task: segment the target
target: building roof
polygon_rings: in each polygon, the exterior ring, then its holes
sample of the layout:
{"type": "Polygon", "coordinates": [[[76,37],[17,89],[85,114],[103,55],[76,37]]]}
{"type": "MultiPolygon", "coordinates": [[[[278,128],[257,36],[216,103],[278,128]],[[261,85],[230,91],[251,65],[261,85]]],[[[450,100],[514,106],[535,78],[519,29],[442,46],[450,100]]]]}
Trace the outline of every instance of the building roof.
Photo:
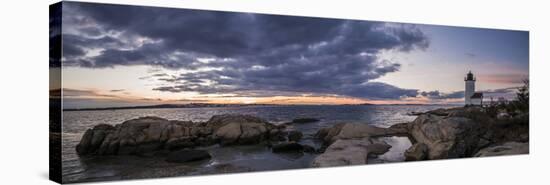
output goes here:
{"type": "Polygon", "coordinates": [[[474,93],[471,97],[472,98],[482,98],[483,97],[483,93],[478,92],[474,93]]]}

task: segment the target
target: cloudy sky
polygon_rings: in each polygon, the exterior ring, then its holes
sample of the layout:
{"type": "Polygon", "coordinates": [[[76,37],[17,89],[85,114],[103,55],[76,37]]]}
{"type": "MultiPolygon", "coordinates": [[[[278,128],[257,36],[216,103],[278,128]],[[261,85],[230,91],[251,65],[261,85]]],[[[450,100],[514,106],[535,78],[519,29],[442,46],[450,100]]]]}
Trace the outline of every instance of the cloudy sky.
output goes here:
{"type": "Polygon", "coordinates": [[[426,103],[459,103],[463,101],[464,77],[469,69],[477,76],[476,90],[485,92],[487,96],[512,98],[514,91],[529,74],[529,32],[440,26],[288,16],[129,6],[108,5],[70,2],[63,2],[62,19],[49,19],[62,22],[62,29],[58,32],[50,32],[50,38],[62,38],[63,93],[66,108],[102,107],[170,103],[260,103],[287,104],[426,103]]]}

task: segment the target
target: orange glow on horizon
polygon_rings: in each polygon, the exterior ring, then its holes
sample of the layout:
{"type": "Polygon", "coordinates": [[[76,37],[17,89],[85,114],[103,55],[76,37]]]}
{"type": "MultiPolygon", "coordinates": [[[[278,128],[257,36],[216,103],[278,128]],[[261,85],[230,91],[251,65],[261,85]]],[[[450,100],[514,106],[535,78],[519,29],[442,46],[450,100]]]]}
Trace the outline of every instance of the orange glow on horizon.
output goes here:
{"type": "Polygon", "coordinates": [[[182,98],[174,98],[174,96],[161,98],[162,97],[147,97],[135,95],[128,93],[121,93],[96,90],[87,90],[67,89],[63,88],[63,94],[64,98],[71,99],[86,99],[94,101],[121,101],[129,103],[164,104],[184,104],[195,103],[218,104],[263,104],[286,105],[343,105],[347,104],[351,105],[364,104],[375,104],[379,105],[392,104],[444,104],[455,103],[463,101],[462,99],[453,99],[436,101],[436,102],[425,97],[409,97],[391,100],[373,100],[349,97],[337,96],[284,96],[262,97],[217,96],[210,95],[188,96],[182,96],[182,98]]]}

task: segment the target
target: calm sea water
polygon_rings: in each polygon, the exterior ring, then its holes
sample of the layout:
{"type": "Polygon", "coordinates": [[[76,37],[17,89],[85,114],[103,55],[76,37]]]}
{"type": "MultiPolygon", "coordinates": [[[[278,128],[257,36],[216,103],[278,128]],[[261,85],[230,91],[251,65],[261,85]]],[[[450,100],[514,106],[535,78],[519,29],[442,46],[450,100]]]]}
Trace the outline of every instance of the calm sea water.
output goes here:
{"type": "MultiPolygon", "coordinates": [[[[206,121],[214,115],[230,113],[253,115],[265,119],[274,124],[278,124],[290,121],[295,118],[308,117],[322,119],[318,122],[294,125],[289,128],[304,132],[304,138],[300,143],[320,146],[312,137],[319,128],[326,127],[343,122],[349,122],[374,125],[381,127],[388,127],[397,123],[408,122],[414,120],[416,116],[410,116],[406,114],[413,111],[417,112],[452,107],[445,105],[393,105],[383,106],[363,105],[321,106],[263,106],[211,108],[150,109],[113,110],[97,111],[72,111],[63,113],[63,132],[62,169],[64,182],[71,182],[156,177],[239,172],[304,168],[308,167],[315,156],[311,154],[295,155],[288,155],[274,154],[265,146],[255,146],[211,147],[206,148],[213,156],[212,160],[181,164],[168,163],[159,157],[118,156],[86,158],[77,156],[75,148],[86,129],[102,123],[115,125],[130,119],[146,116],[156,116],[173,120],[187,120],[197,122],[206,121]]],[[[368,163],[375,163],[396,162],[404,160],[403,153],[412,143],[405,137],[388,137],[380,138],[392,146],[389,152],[374,159],[370,159],[368,163]]]]}

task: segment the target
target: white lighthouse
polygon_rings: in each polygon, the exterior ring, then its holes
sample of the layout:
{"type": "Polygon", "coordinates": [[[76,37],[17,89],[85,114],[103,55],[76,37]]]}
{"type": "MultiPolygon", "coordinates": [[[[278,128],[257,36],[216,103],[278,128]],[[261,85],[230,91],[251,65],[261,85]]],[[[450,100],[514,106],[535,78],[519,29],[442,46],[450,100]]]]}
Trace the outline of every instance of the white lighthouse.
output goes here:
{"type": "Polygon", "coordinates": [[[483,94],[481,93],[476,93],[475,90],[475,85],[476,79],[472,73],[473,72],[469,71],[464,80],[465,82],[465,92],[464,90],[465,96],[465,104],[466,106],[473,105],[482,105],[483,94]]]}
{"type": "Polygon", "coordinates": [[[476,80],[471,72],[472,71],[469,71],[465,78],[465,105],[472,105],[471,98],[475,92],[475,82],[476,80]]]}

